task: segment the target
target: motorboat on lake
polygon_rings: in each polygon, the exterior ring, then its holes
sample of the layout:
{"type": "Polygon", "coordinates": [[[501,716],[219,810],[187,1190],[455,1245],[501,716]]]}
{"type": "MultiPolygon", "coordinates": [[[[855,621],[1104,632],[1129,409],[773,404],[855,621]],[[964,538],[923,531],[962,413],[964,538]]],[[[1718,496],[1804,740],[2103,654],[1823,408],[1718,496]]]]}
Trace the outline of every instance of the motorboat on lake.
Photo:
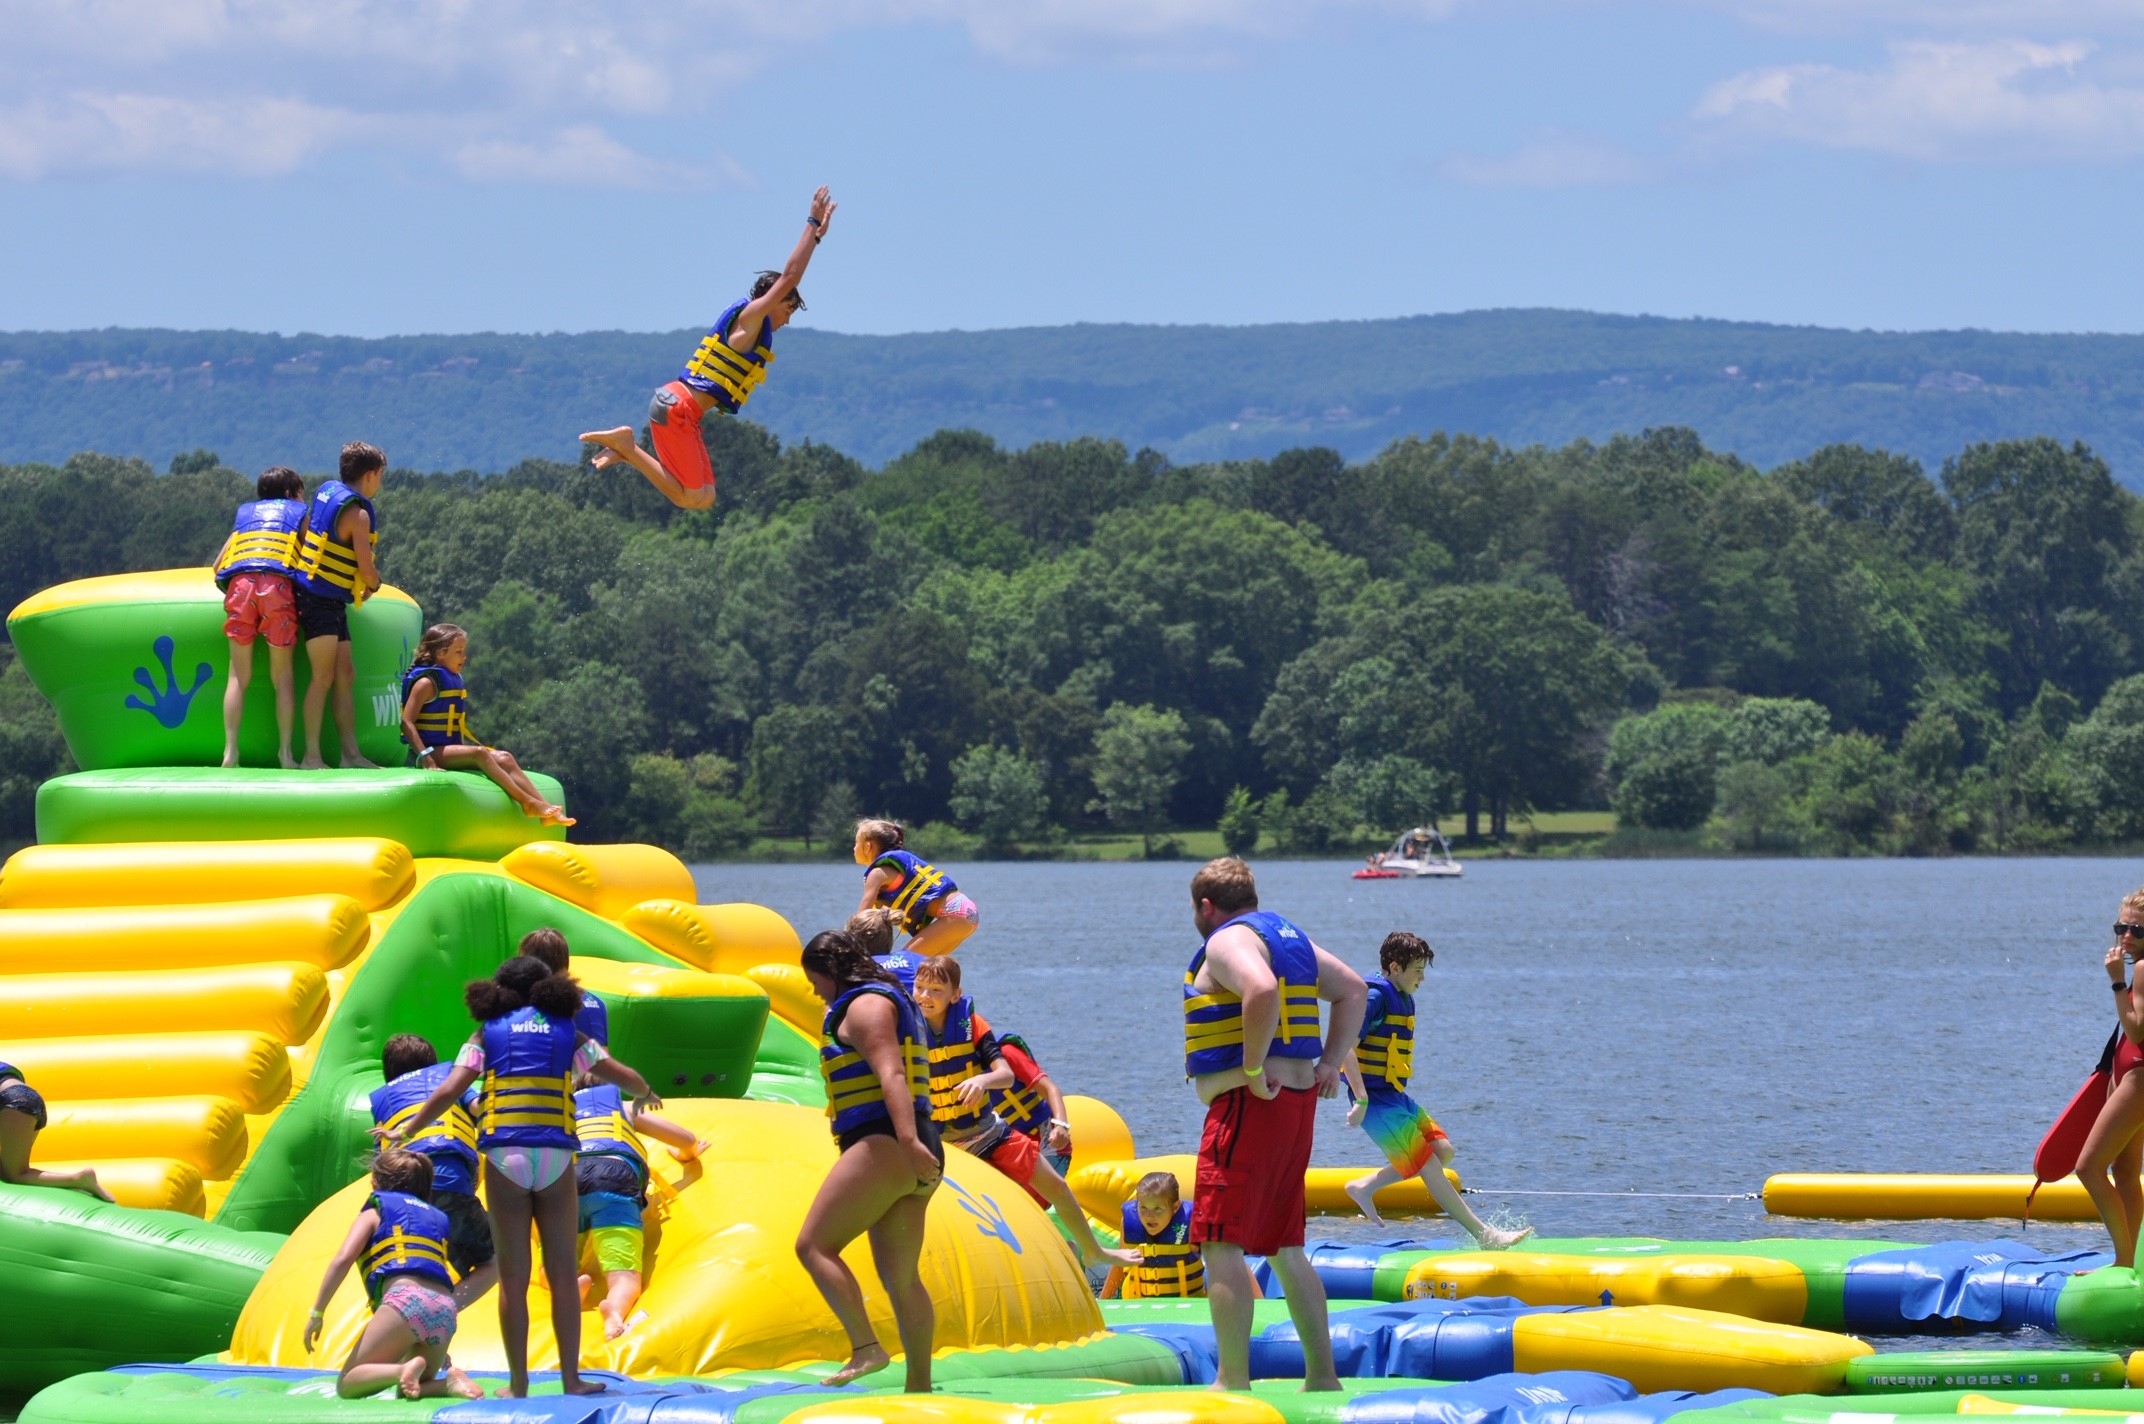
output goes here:
{"type": "Polygon", "coordinates": [[[1416,827],[1400,835],[1389,850],[1371,856],[1364,867],[1354,872],[1354,879],[1455,878],[1463,876],[1463,866],[1452,854],[1446,838],[1434,827],[1416,827]]]}

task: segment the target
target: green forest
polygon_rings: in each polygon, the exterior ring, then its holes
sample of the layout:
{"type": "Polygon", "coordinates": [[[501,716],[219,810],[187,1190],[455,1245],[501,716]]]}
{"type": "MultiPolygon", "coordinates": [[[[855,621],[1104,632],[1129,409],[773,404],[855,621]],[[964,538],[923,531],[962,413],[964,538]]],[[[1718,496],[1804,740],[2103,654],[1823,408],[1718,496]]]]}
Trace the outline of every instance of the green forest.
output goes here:
{"type": "MultiPolygon", "coordinates": [[[[1522,448],[1680,424],[1766,469],[1838,442],[1910,454],[1930,470],[1972,443],[2057,431],[2092,445],[2125,484],[2144,487],[2144,336],[1862,331],[1545,310],[1497,310],[1379,320],[1234,327],[1109,324],[873,336],[794,326],[781,333],[775,376],[753,400],[752,415],[787,443],[810,438],[880,468],[943,429],[980,429],[1008,449],[1101,435],[1182,463],[1271,458],[1293,447],[1327,446],[1358,462],[1411,433],[1464,430],[1522,448]]],[[[718,288],[672,332],[426,335],[379,338],[141,329],[0,333],[0,461],[60,461],[86,448],[154,463],[206,444],[244,470],[275,463],[326,469],[343,441],[360,432],[412,469],[501,473],[526,457],[578,460],[577,431],[643,419],[651,390],[675,374],[701,333],[683,323],[710,320],[733,294],[718,288]]]]}
{"type": "MultiPolygon", "coordinates": [[[[2028,850],[2144,839],[2144,509],[2089,448],[2043,439],[1971,444],[1931,473],[1911,457],[1834,444],[1765,471],[1679,427],[1550,448],[1457,435],[1401,440],[1360,462],[1314,446],[1255,460],[1186,464],[1095,438],[1006,449],[978,432],[941,431],[875,470],[836,450],[730,419],[707,423],[722,490],[716,510],[681,514],[632,476],[531,460],[495,477],[391,471],[381,495],[380,568],[427,611],[470,630],[471,719],[479,734],[565,781],[584,839],[649,838],[697,859],[743,854],[773,836],[840,851],[858,813],[900,817],[937,856],[1045,851],[1106,827],[1166,856],[1183,828],[1218,828],[1228,845],[1284,853],[1352,852],[1432,814],[1469,839],[1524,838],[1529,810],[1613,807],[1616,848],[1882,854],[2028,850]]],[[[0,598],[89,574],[207,562],[252,480],[200,449],[163,470],[102,454],[0,468],[0,598]]],[[[70,765],[50,715],[12,658],[0,679],[0,836],[28,838],[35,785],[70,765]]]]}

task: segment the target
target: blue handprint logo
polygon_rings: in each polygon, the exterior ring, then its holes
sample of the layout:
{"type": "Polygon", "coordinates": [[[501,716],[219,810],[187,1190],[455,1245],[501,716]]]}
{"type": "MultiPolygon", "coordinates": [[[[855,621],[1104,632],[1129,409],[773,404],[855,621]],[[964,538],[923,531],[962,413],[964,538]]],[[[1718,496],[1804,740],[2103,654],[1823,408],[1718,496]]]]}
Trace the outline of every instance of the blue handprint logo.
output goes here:
{"type": "Polygon", "coordinates": [[[184,722],[193,698],[214,674],[208,662],[197,664],[193,685],[183,692],[179,690],[173,663],[174,639],[167,635],[155,639],[153,652],[162,665],[166,686],[159,690],[149,668],[137,667],[134,672],[135,679],[149,695],[147,702],[129,693],[125,700],[125,707],[149,712],[166,729],[176,728],[184,722]]]}
{"type": "Polygon", "coordinates": [[[957,1183],[948,1179],[946,1183],[960,1200],[961,1207],[975,1218],[981,1233],[998,1239],[1009,1245],[1016,1254],[1024,1254],[1024,1249],[995,1201],[986,1196],[978,1197],[957,1183]]]}

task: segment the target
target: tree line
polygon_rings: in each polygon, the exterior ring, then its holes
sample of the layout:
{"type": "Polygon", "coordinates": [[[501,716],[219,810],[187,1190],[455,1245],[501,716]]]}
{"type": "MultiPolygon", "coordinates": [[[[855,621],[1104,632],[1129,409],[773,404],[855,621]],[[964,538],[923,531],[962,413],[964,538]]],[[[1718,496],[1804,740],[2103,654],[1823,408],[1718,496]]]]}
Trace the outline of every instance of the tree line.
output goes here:
{"type": "MultiPolygon", "coordinates": [[[[1613,805],[1622,826],[1670,844],[1866,853],[2009,849],[2135,838],[2144,827],[2144,507],[2088,448],[2045,439],[1973,444],[1930,475],[1914,459],[1845,444],[1763,472],[1680,427],[1547,449],[1446,434],[1403,440],[1358,463],[1315,447],[1258,460],[1186,465],[1091,438],[1008,451],[976,432],[941,431],[875,471],[825,445],[781,443],[748,421],[709,422],[722,498],[712,512],[675,512],[636,479],[535,460],[500,475],[390,473],[381,496],[380,567],[438,619],[467,627],[477,731],[563,779],[587,838],[646,837],[697,858],[736,854],[769,834],[839,845],[860,812],[922,823],[934,854],[1001,853],[1109,825],[1168,854],[1171,828],[1220,825],[1231,845],[1300,852],[1341,851],[1438,814],[1470,838],[1505,837],[1531,809],[1613,805]]],[[[0,591],[10,602],[65,577],[207,561],[251,481],[200,451],[163,472],[105,456],[0,468],[0,591]]],[[[0,835],[27,837],[35,784],[67,763],[49,714],[14,665],[0,677],[0,835]]]]}

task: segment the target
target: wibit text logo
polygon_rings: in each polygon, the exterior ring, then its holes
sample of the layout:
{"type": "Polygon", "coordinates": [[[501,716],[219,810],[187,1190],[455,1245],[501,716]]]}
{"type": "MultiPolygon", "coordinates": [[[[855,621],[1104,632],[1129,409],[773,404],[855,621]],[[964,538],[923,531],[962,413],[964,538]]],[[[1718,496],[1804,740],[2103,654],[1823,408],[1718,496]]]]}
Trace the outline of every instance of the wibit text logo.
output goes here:
{"type": "Polygon", "coordinates": [[[372,698],[372,709],[376,726],[398,725],[401,704],[399,698],[392,692],[374,694],[372,698]]]}

